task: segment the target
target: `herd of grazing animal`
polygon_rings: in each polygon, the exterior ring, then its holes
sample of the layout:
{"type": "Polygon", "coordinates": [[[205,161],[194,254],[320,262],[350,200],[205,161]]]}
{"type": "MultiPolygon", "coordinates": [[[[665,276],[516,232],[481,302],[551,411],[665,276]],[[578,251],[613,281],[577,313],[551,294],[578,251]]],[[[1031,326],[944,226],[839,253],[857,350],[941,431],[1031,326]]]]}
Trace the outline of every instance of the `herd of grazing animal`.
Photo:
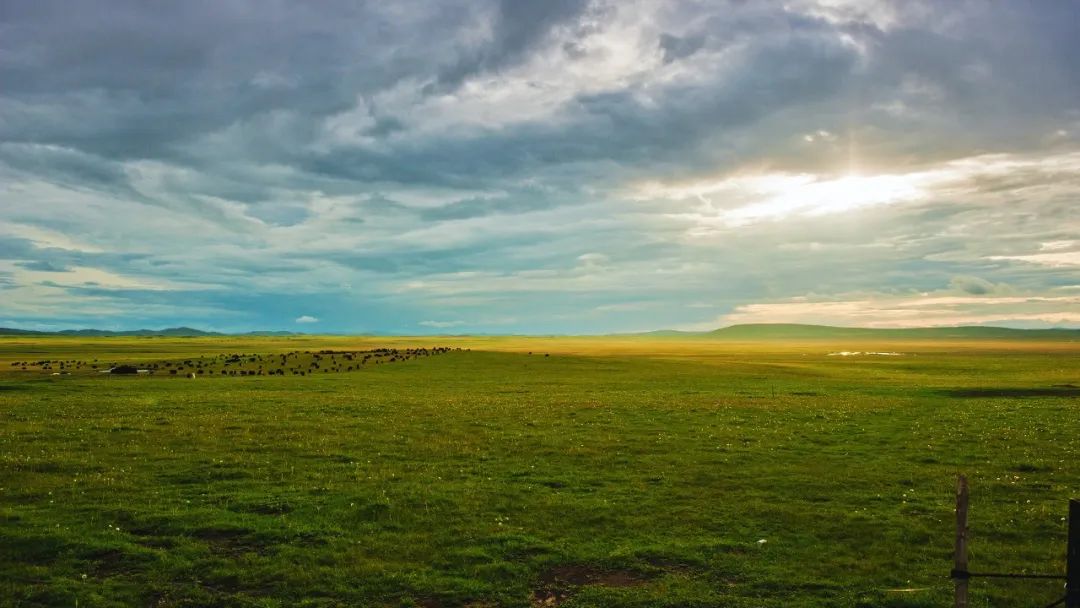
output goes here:
{"type": "Polygon", "coordinates": [[[221,376],[230,377],[304,375],[358,371],[367,366],[414,360],[461,350],[461,348],[441,347],[421,348],[382,348],[360,351],[330,350],[306,351],[266,354],[238,353],[201,356],[196,358],[142,362],[138,364],[101,361],[62,360],[14,361],[10,366],[19,371],[44,372],[53,375],[69,375],[75,372],[117,375],[164,375],[191,378],[221,376]]]}

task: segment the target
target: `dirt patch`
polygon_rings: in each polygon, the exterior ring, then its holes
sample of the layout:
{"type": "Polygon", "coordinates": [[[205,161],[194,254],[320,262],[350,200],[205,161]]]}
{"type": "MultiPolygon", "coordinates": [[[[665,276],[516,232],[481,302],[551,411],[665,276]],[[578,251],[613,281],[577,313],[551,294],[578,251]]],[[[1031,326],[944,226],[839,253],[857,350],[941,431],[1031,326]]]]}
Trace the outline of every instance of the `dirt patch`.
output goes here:
{"type": "MultiPolygon", "coordinates": [[[[412,600],[421,608],[444,608],[447,604],[436,598],[421,598],[412,600]]],[[[452,603],[449,605],[461,606],[464,608],[496,608],[496,604],[480,600],[470,601],[464,604],[452,603]]]]}
{"type": "Polygon", "coordinates": [[[176,544],[174,540],[168,537],[150,536],[144,536],[134,540],[135,544],[151,549],[158,549],[163,550],[172,549],[176,544]]]}
{"type": "Polygon", "coordinates": [[[310,547],[318,547],[327,545],[329,540],[320,535],[313,532],[299,532],[288,538],[286,542],[289,546],[310,547]]]}
{"type": "Polygon", "coordinates": [[[283,501],[264,501],[262,502],[243,503],[231,505],[229,509],[235,512],[261,514],[259,515],[277,516],[287,514],[292,512],[293,508],[290,503],[283,501]]]}
{"type": "Polygon", "coordinates": [[[940,391],[946,396],[958,398],[996,398],[1055,397],[1075,397],[1080,396],[1080,387],[1068,385],[1056,385],[1049,387],[1035,387],[1029,388],[1017,387],[1001,388],[981,387],[975,388],[955,389],[940,391]]]}
{"type": "Polygon", "coordinates": [[[666,572],[683,573],[693,572],[697,566],[694,564],[676,559],[660,556],[648,556],[643,558],[644,561],[653,567],[666,572]]]}
{"type": "Polygon", "coordinates": [[[100,578],[107,578],[125,570],[124,562],[125,555],[123,551],[115,549],[90,552],[86,557],[91,563],[90,570],[95,577],[100,578]]]}
{"type": "Polygon", "coordinates": [[[207,543],[211,551],[217,554],[232,556],[238,556],[248,553],[256,553],[260,555],[264,555],[270,552],[270,547],[261,539],[255,536],[251,530],[244,528],[218,527],[211,527],[197,530],[191,535],[195,538],[207,543]]]}
{"type": "Polygon", "coordinates": [[[532,595],[531,602],[533,606],[559,606],[569,599],[581,586],[599,586],[615,588],[624,588],[645,585],[649,579],[644,574],[630,570],[606,569],[585,565],[566,565],[553,568],[542,574],[532,595]]]}
{"type": "Polygon", "coordinates": [[[126,552],[116,548],[90,550],[80,556],[89,562],[87,566],[87,572],[96,579],[104,579],[127,574],[140,569],[146,562],[145,557],[126,552]]]}

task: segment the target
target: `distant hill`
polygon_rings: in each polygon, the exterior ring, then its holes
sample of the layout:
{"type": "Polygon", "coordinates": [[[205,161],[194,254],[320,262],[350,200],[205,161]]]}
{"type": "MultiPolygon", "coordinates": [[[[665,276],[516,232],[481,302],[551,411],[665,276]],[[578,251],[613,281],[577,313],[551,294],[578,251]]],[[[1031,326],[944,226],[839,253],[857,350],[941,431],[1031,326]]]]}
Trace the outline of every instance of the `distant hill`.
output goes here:
{"type": "Polygon", "coordinates": [[[177,327],[157,330],[142,329],[138,330],[120,331],[93,329],[63,330],[54,332],[24,330],[11,328],[0,328],[0,335],[74,336],[83,337],[187,337],[220,336],[226,335],[218,332],[209,332],[188,327],[177,327]]]}
{"type": "Polygon", "coordinates": [[[300,336],[306,334],[288,331],[255,331],[237,334],[229,334],[218,332],[206,331],[188,327],[179,327],[156,330],[145,329],[121,331],[94,329],[63,330],[52,332],[17,329],[0,327],[0,336],[67,336],[90,337],[205,337],[233,335],[259,337],[277,337],[300,336]]]}
{"type": "Polygon", "coordinates": [[[29,330],[25,330],[12,328],[4,328],[0,327],[0,335],[18,336],[21,335],[46,335],[46,332],[42,332],[29,330]]]}
{"type": "Polygon", "coordinates": [[[823,339],[932,339],[936,340],[957,339],[1030,339],[1053,340],[1080,340],[1080,329],[1021,329],[979,326],[939,327],[887,329],[841,327],[796,324],[741,324],[727,327],[704,333],[702,337],[736,340],[823,339]]]}
{"type": "MultiPolygon", "coordinates": [[[[995,340],[1053,340],[1080,341],[1080,329],[1018,329],[997,327],[975,326],[880,329],[798,324],[741,324],[705,332],[693,332],[673,330],[663,330],[621,335],[645,338],[682,338],[742,341],[771,340],[887,339],[916,340],[980,339],[995,340]]],[[[0,336],[65,336],[88,337],[201,337],[224,336],[277,337],[302,336],[308,334],[286,331],[257,331],[235,334],[205,331],[188,327],[180,327],[157,330],[146,329],[123,331],[92,329],[65,330],[49,332],[0,327],[0,336]]],[[[384,332],[366,332],[355,336],[393,336],[384,332]]],[[[498,334],[468,334],[463,337],[498,334]]]]}

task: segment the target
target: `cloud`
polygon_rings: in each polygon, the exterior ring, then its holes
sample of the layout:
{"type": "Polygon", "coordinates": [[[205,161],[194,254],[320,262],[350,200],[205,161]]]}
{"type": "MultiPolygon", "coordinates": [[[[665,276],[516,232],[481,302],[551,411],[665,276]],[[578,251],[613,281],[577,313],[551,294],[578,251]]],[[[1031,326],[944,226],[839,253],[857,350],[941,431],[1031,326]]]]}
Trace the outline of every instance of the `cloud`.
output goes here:
{"type": "Polygon", "coordinates": [[[601,268],[608,264],[610,261],[610,257],[602,253],[591,252],[578,255],[577,260],[582,268],[590,269],[591,270],[601,268]]]}
{"type": "Polygon", "coordinates": [[[307,315],[301,315],[294,320],[295,323],[302,324],[309,324],[318,323],[319,319],[313,316],[307,315]]]}
{"type": "Polygon", "coordinates": [[[900,293],[980,298],[982,314],[1050,317],[1048,300],[1080,285],[1076,238],[1080,189],[1080,79],[1073,58],[1080,49],[1080,8],[1074,3],[973,6],[965,3],[808,1],[742,3],[470,0],[272,5],[242,0],[222,5],[183,3],[163,8],[116,1],[103,10],[45,0],[5,6],[0,67],[0,315],[29,326],[119,323],[202,326],[240,330],[292,326],[296,310],[317,311],[324,331],[413,331],[431,319],[476,319],[475,330],[592,333],[714,322],[717,312],[784,319],[800,302],[861,302],[854,294],[874,294],[867,311],[922,310],[928,319],[963,317],[959,303],[934,311],[888,300],[900,293]],[[991,304],[997,296],[1031,300],[991,304]]]}
{"type": "Polygon", "coordinates": [[[852,300],[791,301],[740,305],[731,313],[716,320],[718,326],[746,323],[804,323],[841,326],[884,328],[896,328],[922,326],[996,325],[1031,327],[1076,326],[1080,321],[1080,297],[1072,296],[1043,297],[1021,296],[987,298],[946,296],[930,294],[903,296],[882,295],[865,296],[852,300]]]}
{"type": "Polygon", "coordinates": [[[1024,255],[1000,256],[989,256],[993,260],[1012,260],[1053,267],[1071,267],[1080,266],[1080,251],[1068,251],[1064,252],[1039,253],[1024,255]]]}
{"type": "Polygon", "coordinates": [[[37,260],[39,261],[18,262],[14,263],[18,266],[27,270],[47,272],[70,272],[70,268],[63,267],[46,260],[37,260]]]}
{"type": "Polygon", "coordinates": [[[522,59],[525,54],[536,47],[555,27],[572,21],[588,8],[589,2],[582,0],[557,0],[540,3],[518,2],[514,0],[498,0],[487,14],[486,40],[479,44],[464,44],[456,60],[440,69],[436,80],[439,90],[453,90],[471,76],[481,72],[497,71],[506,66],[522,59]]]}
{"type": "Polygon", "coordinates": [[[705,43],[705,39],[703,35],[697,35],[685,37],[676,36],[669,33],[662,33],[659,39],[659,46],[663,54],[663,62],[669,63],[689,56],[701,49],[705,43]]]}
{"type": "Polygon", "coordinates": [[[985,295],[999,293],[1009,293],[1012,291],[1007,284],[995,284],[979,277],[965,276],[958,276],[951,279],[950,286],[956,290],[971,295],[985,295]]]}
{"type": "Polygon", "coordinates": [[[443,329],[444,328],[449,328],[462,326],[466,324],[464,321],[456,320],[446,321],[425,320],[418,322],[418,325],[426,327],[443,329]]]}

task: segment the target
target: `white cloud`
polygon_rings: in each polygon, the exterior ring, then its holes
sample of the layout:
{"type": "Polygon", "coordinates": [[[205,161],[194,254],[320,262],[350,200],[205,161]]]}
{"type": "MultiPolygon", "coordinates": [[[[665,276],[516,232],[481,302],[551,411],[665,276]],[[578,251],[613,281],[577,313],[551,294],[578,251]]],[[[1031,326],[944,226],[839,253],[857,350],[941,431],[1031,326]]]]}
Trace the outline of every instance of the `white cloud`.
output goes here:
{"type": "MultiPolygon", "coordinates": [[[[1043,154],[994,154],[960,158],[907,172],[853,174],[764,172],[744,170],[725,175],[675,182],[649,181],[632,185],[627,192],[628,197],[641,202],[659,201],[666,205],[667,217],[690,224],[686,233],[692,237],[711,237],[717,233],[769,222],[801,222],[808,218],[832,215],[849,216],[855,213],[896,205],[932,205],[945,209],[955,205],[1004,206],[1042,205],[1059,198],[1073,197],[1080,193],[1080,152],[1043,154]]],[[[994,257],[990,259],[1012,259],[1055,266],[1076,264],[1076,253],[1059,251],[1071,245],[1072,241],[1052,241],[1041,246],[1052,251],[1019,257],[1014,255],[994,257]]]]}
{"type": "Polygon", "coordinates": [[[577,259],[581,267],[588,269],[594,269],[602,267],[606,265],[611,261],[608,255],[593,252],[591,253],[586,253],[578,256],[577,259]]]}
{"type": "Polygon", "coordinates": [[[302,324],[310,324],[319,322],[319,319],[313,316],[307,315],[301,315],[295,319],[295,323],[302,324]]]}
{"type": "Polygon", "coordinates": [[[691,209],[672,214],[676,217],[692,219],[698,224],[693,232],[701,234],[726,227],[738,227],[763,222],[842,213],[872,207],[923,200],[928,197],[927,187],[933,176],[927,173],[834,176],[805,174],[765,173],[735,176],[686,184],[665,185],[654,182],[640,186],[632,196],[638,199],[664,198],[675,201],[691,200],[697,202],[691,209]]]}
{"type": "Polygon", "coordinates": [[[445,321],[426,320],[418,322],[418,325],[426,327],[437,328],[441,329],[461,326],[467,324],[463,321],[459,320],[445,321]]]}
{"type": "MultiPolygon", "coordinates": [[[[656,83],[673,75],[662,68],[661,55],[656,40],[660,33],[655,24],[661,4],[645,3],[611,3],[602,14],[585,17],[578,27],[554,28],[543,43],[521,63],[502,68],[497,75],[483,74],[465,81],[455,90],[436,95],[426,95],[423,91],[428,79],[406,79],[374,96],[375,105],[386,109],[410,128],[398,137],[409,138],[451,134],[458,135],[487,131],[492,132],[523,123],[544,121],[548,126],[565,121],[563,111],[581,97],[622,90],[638,84],[656,83]]],[[[359,103],[347,115],[364,114],[364,103],[359,103]]]]}
{"type": "Polygon", "coordinates": [[[988,259],[997,260],[1012,260],[1053,267],[1061,267],[1080,266],[1080,251],[1073,251],[1069,252],[1058,252],[1023,255],[999,256],[989,256],[988,259]]]}
{"type": "Polygon", "coordinates": [[[880,294],[844,299],[808,301],[802,298],[783,301],[739,305],[734,311],[711,322],[693,326],[699,329],[747,323],[800,323],[860,327],[885,328],[999,324],[1012,325],[1070,326],[1080,324],[1080,296],[1000,296],[984,297],[929,294],[896,296],[880,294]]]}

